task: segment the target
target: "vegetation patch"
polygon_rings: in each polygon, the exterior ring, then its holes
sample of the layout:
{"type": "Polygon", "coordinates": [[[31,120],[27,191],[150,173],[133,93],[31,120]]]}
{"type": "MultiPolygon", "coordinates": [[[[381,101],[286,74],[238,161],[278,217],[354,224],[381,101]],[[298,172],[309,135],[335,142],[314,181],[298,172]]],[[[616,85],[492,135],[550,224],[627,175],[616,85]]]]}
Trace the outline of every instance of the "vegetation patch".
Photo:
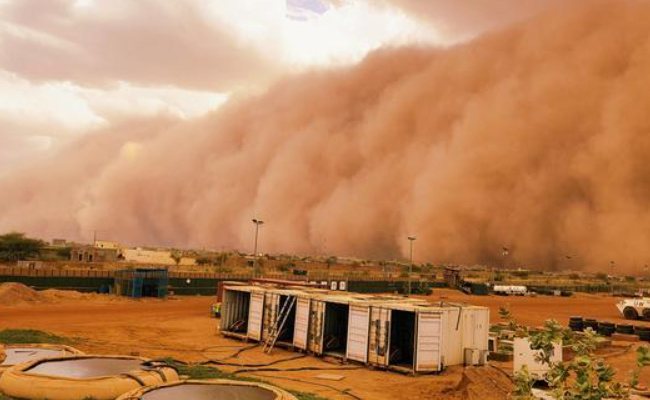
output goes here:
{"type": "MultiPolygon", "coordinates": [[[[0,344],[63,344],[65,345],[73,343],[73,340],[47,332],[36,330],[10,329],[7,329],[0,331],[0,344]]],[[[1,397],[0,400],[4,400],[1,397]]]]}

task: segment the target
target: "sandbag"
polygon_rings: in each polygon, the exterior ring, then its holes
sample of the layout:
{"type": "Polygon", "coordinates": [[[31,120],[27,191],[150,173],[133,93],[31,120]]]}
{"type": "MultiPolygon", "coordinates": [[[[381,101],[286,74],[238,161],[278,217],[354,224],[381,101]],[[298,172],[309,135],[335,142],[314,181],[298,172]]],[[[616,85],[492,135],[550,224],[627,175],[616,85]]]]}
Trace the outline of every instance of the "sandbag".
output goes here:
{"type": "Polygon", "coordinates": [[[66,345],[42,344],[14,344],[10,345],[0,345],[0,377],[4,371],[17,364],[25,362],[49,358],[68,356],[76,356],[85,355],[82,351],[66,345]],[[16,362],[15,358],[9,356],[9,352],[23,349],[34,349],[35,353],[26,355],[16,362]],[[45,350],[46,352],[39,352],[39,350],[45,350]],[[50,354],[43,354],[47,352],[50,354]]]}
{"type": "Polygon", "coordinates": [[[0,378],[0,391],[11,397],[32,400],[83,400],[89,398],[96,400],[114,400],[119,396],[136,388],[178,381],[178,373],[174,368],[164,363],[159,363],[138,357],[85,355],[87,356],[61,357],[44,360],[32,361],[9,368],[0,378]]]}
{"type": "Polygon", "coordinates": [[[118,398],[117,400],[174,400],[178,399],[189,400],[297,400],[295,396],[283,390],[268,384],[218,379],[211,380],[189,380],[139,388],[129,392],[118,398]],[[198,390],[202,387],[210,390],[198,390]]]}

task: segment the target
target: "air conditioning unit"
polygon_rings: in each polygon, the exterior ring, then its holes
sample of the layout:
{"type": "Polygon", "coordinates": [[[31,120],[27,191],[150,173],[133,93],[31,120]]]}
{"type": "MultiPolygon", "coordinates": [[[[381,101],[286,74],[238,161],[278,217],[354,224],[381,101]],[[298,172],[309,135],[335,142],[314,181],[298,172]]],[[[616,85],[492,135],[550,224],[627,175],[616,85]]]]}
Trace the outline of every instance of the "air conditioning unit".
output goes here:
{"type": "Polygon", "coordinates": [[[464,348],[464,366],[481,366],[486,364],[488,351],[474,348],[464,348]]]}

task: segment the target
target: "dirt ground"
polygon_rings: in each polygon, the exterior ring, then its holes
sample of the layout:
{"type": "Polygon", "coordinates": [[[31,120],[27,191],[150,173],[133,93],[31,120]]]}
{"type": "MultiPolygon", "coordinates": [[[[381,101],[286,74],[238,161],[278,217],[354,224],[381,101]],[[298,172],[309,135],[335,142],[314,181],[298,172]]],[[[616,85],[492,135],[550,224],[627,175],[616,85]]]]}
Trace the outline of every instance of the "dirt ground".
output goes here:
{"type": "MultiPolygon", "coordinates": [[[[475,305],[489,307],[491,311],[491,319],[493,323],[499,322],[499,309],[502,305],[508,308],[521,324],[529,326],[540,326],[548,319],[554,319],[566,326],[571,316],[581,316],[585,318],[595,318],[600,321],[607,321],[617,323],[629,323],[630,321],[625,320],[614,305],[622,299],[602,294],[589,294],[577,293],[570,297],[539,296],[535,297],[513,296],[469,296],[459,291],[447,289],[435,289],[432,295],[425,297],[429,300],[436,301],[465,302],[475,305]]],[[[644,321],[635,321],[634,324],[650,326],[650,322],[644,321]]]]}
{"type": "MultiPolygon", "coordinates": [[[[217,320],[209,318],[209,306],[215,299],[211,297],[183,297],[167,300],[116,301],[105,295],[82,300],[67,299],[56,303],[38,303],[7,306],[0,305],[0,328],[40,329],[67,336],[80,338],[78,348],[89,353],[106,354],[128,354],[156,357],[170,356],[187,361],[203,361],[209,358],[224,358],[247,344],[221,337],[217,332],[217,320]]],[[[374,371],[363,368],[354,370],[330,371],[260,372],[253,374],[285,388],[314,393],[330,399],[352,398],[322,385],[328,385],[340,390],[347,390],[362,399],[456,399],[473,397],[462,394],[468,392],[461,367],[452,367],[439,376],[426,376],[410,377],[390,372],[374,371]],[[345,378],[340,381],[316,380],[315,376],[324,373],[341,375],[345,378]]],[[[498,319],[497,309],[501,305],[508,305],[513,313],[525,324],[538,325],[548,318],[554,318],[565,324],[570,314],[621,322],[613,305],[617,299],[581,295],[571,298],[531,298],[469,297],[454,291],[437,290],[431,299],[461,300],[473,304],[490,306],[494,322],[498,319]]],[[[295,356],[295,354],[277,348],[270,357],[256,347],[231,361],[246,363],[260,363],[295,356]]],[[[336,369],[340,366],[312,357],[276,364],[275,368],[315,367],[336,369]]],[[[608,360],[624,373],[633,366],[633,349],[608,360]]],[[[644,383],[650,386],[650,376],[643,376],[644,383]]],[[[222,368],[233,372],[238,367],[222,368]]]]}

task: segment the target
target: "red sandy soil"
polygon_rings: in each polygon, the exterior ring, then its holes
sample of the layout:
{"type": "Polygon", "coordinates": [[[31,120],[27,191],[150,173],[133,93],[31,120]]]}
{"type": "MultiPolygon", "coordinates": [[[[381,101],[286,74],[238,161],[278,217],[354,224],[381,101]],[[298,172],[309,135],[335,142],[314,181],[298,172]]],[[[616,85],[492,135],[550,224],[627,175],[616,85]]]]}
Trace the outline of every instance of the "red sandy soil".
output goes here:
{"type": "MultiPolygon", "coordinates": [[[[108,295],[82,299],[66,298],[57,302],[31,303],[9,306],[0,305],[0,328],[38,329],[80,339],[77,347],[89,353],[106,354],[131,354],[152,357],[173,357],[187,361],[203,361],[209,358],[222,358],[247,345],[238,341],[221,337],[217,331],[217,320],[209,318],[209,308],[214,299],[210,297],[183,297],[167,300],[116,301],[108,295]]],[[[374,371],[363,368],[357,370],[335,371],[261,372],[254,374],[285,388],[314,393],[330,399],[351,399],[339,392],[318,385],[329,385],[341,390],[348,390],[365,400],[376,399],[459,399],[474,398],[470,393],[493,392],[489,385],[477,381],[476,376],[488,376],[489,372],[474,374],[469,387],[466,378],[462,384],[463,367],[452,367],[440,375],[411,377],[390,372],[374,371]],[[313,378],[322,373],[344,375],[342,381],[326,381],[313,378]],[[297,378],[306,382],[293,381],[297,378]]],[[[491,307],[493,320],[498,320],[498,306],[509,304],[512,311],[525,324],[540,325],[546,318],[555,318],[563,322],[571,315],[583,315],[616,321],[620,319],[613,305],[616,299],[582,295],[571,298],[527,298],[471,297],[453,291],[439,290],[430,298],[463,301],[491,307]]],[[[271,355],[263,354],[260,348],[255,348],[230,361],[245,363],[260,363],[295,356],[295,353],[276,348],[271,355]]],[[[276,368],[310,367],[333,368],[337,366],[312,356],[275,365],[276,368]]],[[[633,354],[629,352],[611,360],[621,371],[632,366],[633,354]]],[[[481,400],[495,400],[506,397],[496,393],[481,400]]],[[[650,384],[650,377],[644,377],[645,384],[650,384]]],[[[223,368],[231,371],[238,368],[223,368]]]]}
{"type": "MultiPolygon", "coordinates": [[[[446,289],[435,289],[433,294],[425,298],[434,301],[462,302],[480,306],[490,307],[490,316],[493,323],[499,322],[499,316],[498,311],[501,306],[507,307],[521,324],[529,326],[538,326],[548,319],[554,319],[564,325],[568,324],[569,316],[581,316],[587,318],[595,318],[600,321],[607,321],[617,323],[631,323],[622,317],[615,304],[623,299],[608,295],[598,294],[589,294],[577,293],[570,297],[539,296],[535,297],[513,296],[470,296],[458,291],[446,289]]],[[[650,322],[644,321],[635,321],[634,324],[650,326],[650,322]]]]}

